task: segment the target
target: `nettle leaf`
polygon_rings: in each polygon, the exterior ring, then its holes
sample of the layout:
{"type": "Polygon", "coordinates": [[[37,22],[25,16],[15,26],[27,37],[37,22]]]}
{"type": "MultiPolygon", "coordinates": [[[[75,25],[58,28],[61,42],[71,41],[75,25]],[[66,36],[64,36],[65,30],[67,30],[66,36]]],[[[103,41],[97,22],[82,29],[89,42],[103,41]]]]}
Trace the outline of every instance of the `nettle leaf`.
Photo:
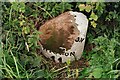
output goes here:
{"type": "Polygon", "coordinates": [[[23,13],[25,12],[25,3],[20,3],[19,6],[19,11],[23,13]]]}
{"type": "Polygon", "coordinates": [[[11,7],[12,7],[13,10],[17,11],[20,10],[18,11],[24,13],[25,11],[25,3],[21,3],[13,2],[11,7]]]}
{"type": "Polygon", "coordinates": [[[101,9],[100,3],[98,3],[100,2],[96,3],[96,8],[95,9],[97,10],[101,9]]]}
{"type": "Polygon", "coordinates": [[[85,7],[86,7],[85,4],[80,4],[79,7],[80,11],[84,11],[85,7]]]}
{"type": "Polygon", "coordinates": [[[22,30],[25,34],[28,34],[30,32],[30,28],[28,27],[23,27],[22,30]]]}
{"type": "Polygon", "coordinates": [[[33,43],[34,39],[33,41],[33,38],[28,38],[28,43],[33,43]]]}
{"type": "Polygon", "coordinates": [[[11,8],[16,11],[18,11],[19,7],[18,9],[18,3],[17,2],[13,2],[11,8]]]}
{"type": "Polygon", "coordinates": [[[70,60],[69,60],[66,62],[68,66],[69,64],[70,66],[70,60]]]}
{"type": "Polygon", "coordinates": [[[32,74],[36,77],[39,78],[43,78],[45,75],[45,71],[43,70],[37,70],[32,74]]]}
{"type": "Polygon", "coordinates": [[[20,27],[21,25],[22,27],[25,22],[25,20],[23,20],[18,23],[20,23],[20,27]]]}
{"type": "Polygon", "coordinates": [[[92,21],[90,22],[93,27],[96,28],[97,25],[95,21],[92,21]]]}
{"type": "Polygon", "coordinates": [[[36,67],[36,66],[40,66],[41,59],[42,58],[38,56],[34,59],[33,64],[33,66],[36,67]]]}
{"type": "Polygon", "coordinates": [[[90,12],[91,11],[93,7],[90,5],[86,5],[85,10],[86,12],[90,12]]]}
{"type": "Polygon", "coordinates": [[[96,78],[101,78],[103,69],[101,68],[95,68],[92,73],[92,75],[96,78]]]}
{"type": "Polygon", "coordinates": [[[92,11],[91,15],[90,16],[89,20],[93,20],[97,21],[98,20],[98,16],[92,11]]]}

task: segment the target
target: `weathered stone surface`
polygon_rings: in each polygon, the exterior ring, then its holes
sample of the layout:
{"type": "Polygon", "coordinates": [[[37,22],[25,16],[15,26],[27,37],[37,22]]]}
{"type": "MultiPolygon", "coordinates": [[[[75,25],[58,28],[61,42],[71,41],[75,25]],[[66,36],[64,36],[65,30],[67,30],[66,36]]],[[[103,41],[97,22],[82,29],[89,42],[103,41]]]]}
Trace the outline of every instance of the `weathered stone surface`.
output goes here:
{"type": "Polygon", "coordinates": [[[63,53],[63,50],[60,49],[60,47],[66,48],[66,50],[70,49],[72,46],[74,42],[74,41],[80,33],[76,26],[78,25],[75,23],[75,21],[74,17],[72,14],[71,16],[69,12],[66,12],[62,14],[55,18],[51,20],[46,22],[45,24],[40,27],[39,31],[43,33],[40,35],[41,40],[41,44],[44,46],[42,47],[48,50],[52,50],[50,51],[58,53],[63,53]]]}
{"type": "Polygon", "coordinates": [[[71,60],[78,59],[80,58],[84,47],[85,39],[88,25],[88,21],[85,15],[81,13],[77,12],[67,11],[69,12],[66,12],[48,21],[44,24],[41,27],[40,25],[39,31],[43,33],[40,36],[41,41],[40,42],[42,46],[42,52],[45,56],[49,58],[54,57],[55,61],[58,62],[60,61],[65,62],[69,59],[71,60]]]}

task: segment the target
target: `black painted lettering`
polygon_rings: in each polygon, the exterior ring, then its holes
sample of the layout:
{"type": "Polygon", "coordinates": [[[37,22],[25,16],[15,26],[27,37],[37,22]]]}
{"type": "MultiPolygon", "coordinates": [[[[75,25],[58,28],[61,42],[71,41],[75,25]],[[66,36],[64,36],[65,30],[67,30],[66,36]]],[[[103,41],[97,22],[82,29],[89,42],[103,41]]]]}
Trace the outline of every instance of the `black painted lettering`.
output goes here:
{"type": "Polygon", "coordinates": [[[65,56],[68,56],[69,54],[70,53],[65,53],[65,56]]]}
{"type": "Polygon", "coordinates": [[[81,37],[80,42],[83,42],[84,38],[82,38],[81,37]]]}
{"type": "Polygon", "coordinates": [[[70,52],[70,56],[73,55],[75,55],[75,52],[70,52]]]}
{"type": "Polygon", "coordinates": [[[78,38],[74,40],[77,42],[83,42],[84,38],[77,37],[78,38]]]}
{"type": "Polygon", "coordinates": [[[78,38],[74,40],[77,42],[79,42],[80,38],[81,37],[76,37],[78,38]]]}

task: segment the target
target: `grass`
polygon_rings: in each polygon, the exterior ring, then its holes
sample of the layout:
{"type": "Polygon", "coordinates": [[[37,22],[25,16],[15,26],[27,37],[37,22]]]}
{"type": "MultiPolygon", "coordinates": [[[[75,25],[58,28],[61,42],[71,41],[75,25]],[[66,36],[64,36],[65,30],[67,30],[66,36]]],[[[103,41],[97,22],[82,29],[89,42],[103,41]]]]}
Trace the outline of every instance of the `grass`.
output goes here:
{"type": "MultiPolygon", "coordinates": [[[[112,21],[103,21],[106,19],[100,16],[97,22],[97,28],[93,28],[93,27],[89,25],[85,49],[83,53],[83,57],[86,58],[78,61],[72,62],[69,61],[63,64],[57,64],[50,60],[46,59],[43,55],[39,54],[39,47],[40,47],[37,42],[41,39],[38,38],[41,33],[36,29],[41,25],[45,23],[44,22],[66,11],[70,10],[74,10],[74,8],[77,10],[76,6],[81,3],[71,4],[73,3],[14,3],[4,2],[6,3],[2,3],[3,15],[2,13],[3,18],[2,29],[2,38],[0,46],[0,74],[1,78],[24,78],[28,80],[31,78],[36,78],[34,79],[41,78],[51,79],[56,78],[94,78],[118,78],[120,75],[120,70],[119,72],[120,66],[120,53],[119,55],[120,49],[120,32],[120,25],[119,20],[120,16],[118,16],[118,19],[111,19],[111,16],[110,19],[112,21]],[[88,65],[87,67],[85,66],[88,65]]],[[[107,10],[106,9],[104,14],[100,14],[103,16],[107,15],[107,10]]],[[[83,11],[87,16],[88,18],[90,14],[83,11]]],[[[118,3],[114,4],[111,4],[114,6],[120,4],[118,3]]],[[[107,3],[103,5],[109,5],[109,3],[107,3]]],[[[116,13],[119,14],[119,12],[116,13]]],[[[109,18],[108,16],[107,19],[109,18]]]]}

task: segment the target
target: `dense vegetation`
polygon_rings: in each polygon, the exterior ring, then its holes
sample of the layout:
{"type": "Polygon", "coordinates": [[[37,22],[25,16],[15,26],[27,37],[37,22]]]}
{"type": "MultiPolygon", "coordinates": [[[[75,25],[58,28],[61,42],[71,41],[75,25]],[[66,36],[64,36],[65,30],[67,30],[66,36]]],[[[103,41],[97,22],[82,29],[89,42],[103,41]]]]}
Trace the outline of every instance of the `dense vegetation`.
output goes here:
{"type": "Polygon", "coordinates": [[[1,4],[2,4],[2,41],[0,45],[0,74],[1,78],[27,78],[25,79],[33,78],[37,79],[38,78],[45,78],[49,79],[62,77],[67,78],[118,78],[120,75],[120,70],[119,72],[120,66],[120,7],[120,3],[94,3],[86,2],[67,3],[61,2],[57,3],[53,2],[52,3],[46,2],[41,2],[35,3],[29,2],[25,3],[19,2],[21,3],[14,2],[12,3],[8,2],[4,2],[6,3],[0,3],[1,4]],[[73,63],[68,61],[68,62],[64,64],[60,64],[63,65],[56,68],[56,66],[55,65],[51,65],[52,61],[51,60],[47,60],[44,56],[38,54],[39,52],[39,48],[40,46],[36,43],[40,40],[39,36],[41,33],[37,30],[40,25],[44,24],[44,22],[55,17],[64,12],[69,10],[78,11],[78,12],[82,12],[86,15],[89,20],[89,26],[88,30],[86,43],[84,53],[83,51],[83,56],[87,62],[89,66],[85,67],[78,66],[78,68],[70,68],[70,66],[74,64],[73,63]],[[65,75],[61,74],[65,73],[65,75]]]}

